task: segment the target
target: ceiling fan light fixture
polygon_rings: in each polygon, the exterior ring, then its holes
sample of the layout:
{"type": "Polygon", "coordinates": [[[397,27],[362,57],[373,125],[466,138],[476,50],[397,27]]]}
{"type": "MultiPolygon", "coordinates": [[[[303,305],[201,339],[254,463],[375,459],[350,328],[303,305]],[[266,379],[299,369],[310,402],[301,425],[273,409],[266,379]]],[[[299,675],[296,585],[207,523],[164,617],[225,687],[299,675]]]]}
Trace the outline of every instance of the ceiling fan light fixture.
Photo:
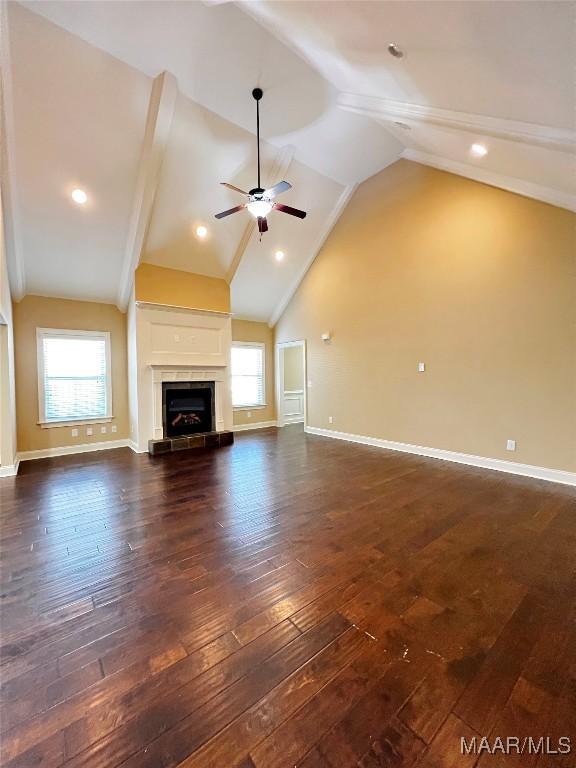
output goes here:
{"type": "Polygon", "coordinates": [[[291,189],[291,184],[284,180],[278,182],[269,188],[264,188],[261,184],[259,103],[263,94],[262,88],[255,88],[251,93],[256,102],[256,131],[257,153],[257,186],[247,192],[232,184],[222,181],[223,186],[247,197],[247,202],[215,214],[215,219],[221,219],[240,211],[246,209],[256,218],[260,237],[268,231],[267,215],[273,210],[303,219],[307,216],[306,212],[293,207],[276,202],[275,197],[291,189]]]}
{"type": "Polygon", "coordinates": [[[246,206],[250,213],[256,218],[265,217],[269,214],[272,209],[272,203],[266,200],[255,200],[248,202],[246,206]]]}

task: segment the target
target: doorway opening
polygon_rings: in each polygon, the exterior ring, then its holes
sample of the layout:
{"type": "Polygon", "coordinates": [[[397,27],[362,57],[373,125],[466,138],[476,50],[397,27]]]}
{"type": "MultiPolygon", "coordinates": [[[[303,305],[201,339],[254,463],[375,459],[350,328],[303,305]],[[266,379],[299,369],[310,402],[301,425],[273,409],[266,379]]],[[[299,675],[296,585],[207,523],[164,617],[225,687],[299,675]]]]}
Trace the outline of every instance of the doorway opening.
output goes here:
{"type": "Polygon", "coordinates": [[[277,422],[279,427],[291,424],[306,423],[306,345],[304,340],[279,343],[276,346],[276,392],[277,422]]]}

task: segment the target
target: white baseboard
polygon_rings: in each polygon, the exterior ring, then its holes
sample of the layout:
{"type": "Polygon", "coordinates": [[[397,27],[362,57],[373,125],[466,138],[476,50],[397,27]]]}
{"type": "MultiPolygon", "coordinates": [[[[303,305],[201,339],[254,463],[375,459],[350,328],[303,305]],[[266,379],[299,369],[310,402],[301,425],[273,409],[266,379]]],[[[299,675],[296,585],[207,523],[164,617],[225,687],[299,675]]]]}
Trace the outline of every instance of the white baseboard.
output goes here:
{"type": "Polygon", "coordinates": [[[252,430],[268,428],[273,427],[277,427],[277,421],[269,421],[255,422],[251,424],[235,425],[231,428],[233,432],[248,431],[252,430]]]}
{"type": "Polygon", "coordinates": [[[431,448],[380,439],[314,427],[305,427],[305,431],[310,434],[383,448],[395,451],[408,453],[503,472],[531,477],[548,481],[576,486],[576,473],[524,464],[498,459],[477,456],[440,449],[431,448]]]}
{"type": "Polygon", "coordinates": [[[0,465],[0,477],[8,477],[17,475],[20,459],[16,457],[15,463],[11,465],[0,465]]]}
{"type": "Polygon", "coordinates": [[[125,439],[106,441],[51,448],[22,452],[18,453],[18,460],[25,461],[52,457],[113,449],[125,447],[129,447],[129,440],[125,439]]]}
{"type": "Polygon", "coordinates": [[[128,440],[127,444],[128,446],[134,453],[139,454],[148,453],[147,449],[140,450],[138,447],[137,443],[131,440],[128,440]]]}

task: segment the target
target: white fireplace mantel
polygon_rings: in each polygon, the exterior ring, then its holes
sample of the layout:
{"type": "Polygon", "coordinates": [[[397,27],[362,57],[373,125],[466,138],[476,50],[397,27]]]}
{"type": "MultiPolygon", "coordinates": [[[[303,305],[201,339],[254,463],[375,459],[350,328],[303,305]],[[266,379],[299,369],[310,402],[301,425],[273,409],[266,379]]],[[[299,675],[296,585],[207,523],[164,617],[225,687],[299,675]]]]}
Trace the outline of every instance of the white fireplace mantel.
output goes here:
{"type": "Polygon", "coordinates": [[[140,451],[146,451],[149,440],[163,438],[162,407],[162,383],[170,381],[181,382],[215,381],[215,414],[217,430],[230,430],[233,422],[230,379],[231,329],[231,320],[228,314],[154,306],[136,303],[132,305],[132,324],[129,317],[129,335],[132,327],[136,337],[135,351],[136,365],[130,364],[130,369],[137,372],[137,387],[131,387],[131,419],[132,439],[140,451]]]}

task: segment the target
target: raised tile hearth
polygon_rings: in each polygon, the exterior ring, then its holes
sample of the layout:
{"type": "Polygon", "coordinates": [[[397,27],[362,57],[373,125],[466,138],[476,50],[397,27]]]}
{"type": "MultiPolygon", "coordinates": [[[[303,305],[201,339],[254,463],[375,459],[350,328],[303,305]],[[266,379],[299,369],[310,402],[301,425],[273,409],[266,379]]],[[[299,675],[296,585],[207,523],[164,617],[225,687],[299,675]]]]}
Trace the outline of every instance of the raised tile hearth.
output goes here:
{"type": "Polygon", "coordinates": [[[150,455],[155,456],[177,451],[204,448],[217,448],[232,445],[234,441],[234,435],[232,431],[216,431],[205,433],[154,440],[150,440],[148,444],[148,451],[150,455]]]}

